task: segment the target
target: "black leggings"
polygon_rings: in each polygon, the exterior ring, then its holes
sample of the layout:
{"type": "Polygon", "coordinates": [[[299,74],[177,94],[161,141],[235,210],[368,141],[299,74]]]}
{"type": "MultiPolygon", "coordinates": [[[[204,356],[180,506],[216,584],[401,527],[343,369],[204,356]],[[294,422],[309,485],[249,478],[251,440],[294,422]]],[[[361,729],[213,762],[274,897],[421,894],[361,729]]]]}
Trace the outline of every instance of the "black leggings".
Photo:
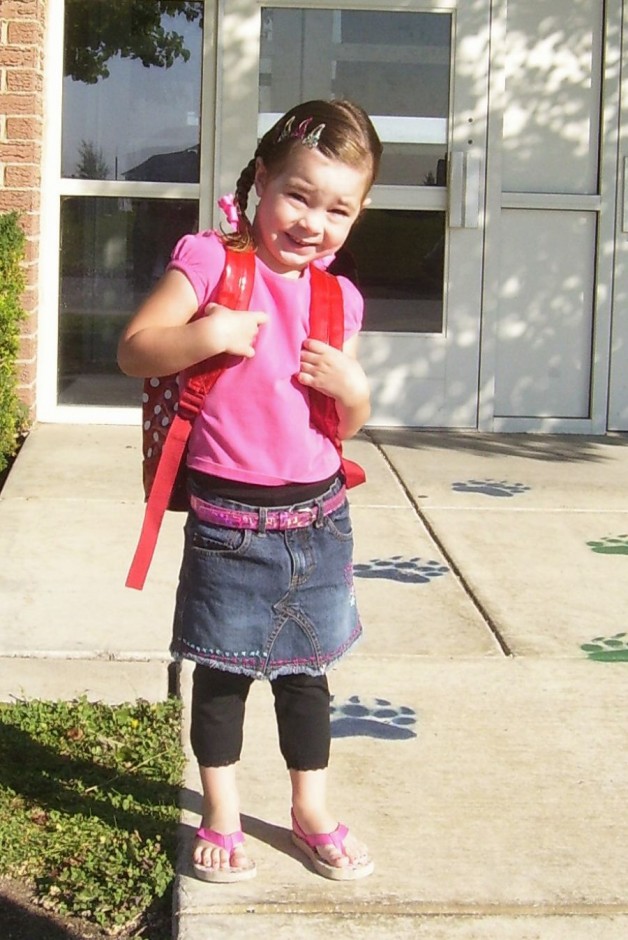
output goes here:
{"type": "MultiPolygon", "coordinates": [[[[206,666],[196,665],[193,676],[191,719],[191,742],[194,755],[202,767],[226,766],[239,761],[243,740],[243,728],[246,699],[253,679],[248,676],[231,673],[206,666]]],[[[330,694],[326,675],[314,677],[303,674],[279,676],[271,681],[278,729],[280,749],[289,770],[315,770],[327,767],[330,753],[330,694]]]]}

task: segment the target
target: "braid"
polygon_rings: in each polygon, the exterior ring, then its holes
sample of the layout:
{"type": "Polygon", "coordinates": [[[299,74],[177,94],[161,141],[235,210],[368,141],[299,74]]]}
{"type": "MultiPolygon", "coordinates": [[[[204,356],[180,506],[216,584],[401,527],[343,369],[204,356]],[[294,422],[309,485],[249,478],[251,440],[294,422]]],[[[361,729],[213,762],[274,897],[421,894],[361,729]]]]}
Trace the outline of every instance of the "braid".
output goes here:
{"type": "Polygon", "coordinates": [[[248,203],[248,196],[254,182],[255,177],[256,159],[254,156],[242,171],[236,185],[235,192],[235,201],[241,215],[245,216],[248,203]]]}
{"type": "Polygon", "coordinates": [[[234,201],[239,213],[239,223],[236,232],[223,234],[223,242],[235,250],[245,251],[254,247],[251,224],[246,214],[249,193],[254,183],[257,153],[242,171],[237,181],[234,196],[234,201]]]}

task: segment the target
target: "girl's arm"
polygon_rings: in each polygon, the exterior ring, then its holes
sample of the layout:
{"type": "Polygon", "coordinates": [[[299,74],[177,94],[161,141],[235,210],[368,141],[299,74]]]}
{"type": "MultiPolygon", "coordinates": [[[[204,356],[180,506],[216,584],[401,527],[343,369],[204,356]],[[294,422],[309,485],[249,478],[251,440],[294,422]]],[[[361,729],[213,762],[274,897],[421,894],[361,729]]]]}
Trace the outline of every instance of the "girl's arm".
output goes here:
{"type": "Polygon", "coordinates": [[[367,378],[357,359],[357,335],[345,342],[342,350],[338,350],[320,341],[309,339],[304,342],[301,357],[301,370],[298,376],[299,381],[304,385],[315,388],[334,398],[339,418],[339,437],[344,440],[355,435],[370,417],[370,391],[367,378]]]}
{"type": "Polygon", "coordinates": [[[259,326],[268,319],[266,314],[247,311],[234,311],[217,304],[209,304],[205,310],[205,316],[192,320],[198,308],[198,301],[192,285],[183,273],[171,268],[164,275],[130,321],[123,333],[118,344],[118,364],[125,374],[140,377],[167,375],[179,372],[198,362],[224,352],[251,358],[254,354],[253,345],[259,326]]]}

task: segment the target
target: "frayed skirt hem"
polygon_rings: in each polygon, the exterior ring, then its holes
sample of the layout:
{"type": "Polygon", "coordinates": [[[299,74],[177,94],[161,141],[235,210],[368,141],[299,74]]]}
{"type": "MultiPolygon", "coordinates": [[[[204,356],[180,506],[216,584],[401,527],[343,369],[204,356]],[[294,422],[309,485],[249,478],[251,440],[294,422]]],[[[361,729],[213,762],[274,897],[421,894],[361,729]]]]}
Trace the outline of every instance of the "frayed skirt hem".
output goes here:
{"type": "Polygon", "coordinates": [[[184,651],[171,649],[170,653],[175,662],[190,661],[197,664],[238,675],[250,676],[255,679],[271,681],[281,676],[303,674],[314,677],[324,675],[341,662],[360,639],[359,634],[347,648],[324,664],[314,665],[309,663],[291,662],[276,664],[269,663],[264,669],[240,663],[215,658],[211,655],[188,649],[184,651]]]}

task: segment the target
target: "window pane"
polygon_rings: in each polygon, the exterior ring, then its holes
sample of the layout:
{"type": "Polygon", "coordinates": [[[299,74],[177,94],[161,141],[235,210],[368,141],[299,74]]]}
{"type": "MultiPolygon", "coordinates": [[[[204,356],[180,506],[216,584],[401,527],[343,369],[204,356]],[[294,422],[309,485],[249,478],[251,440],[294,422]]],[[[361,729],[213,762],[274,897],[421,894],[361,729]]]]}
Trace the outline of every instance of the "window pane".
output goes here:
{"type": "Polygon", "coordinates": [[[385,147],[379,182],[389,184],[434,185],[440,160],[445,159],[448,132],[451,34],[451,16],[446,14],[347,10],[341,11],[265,8],[262,15],[260,75],[260,131],[265,130],[279,116],[299,101],[311,98],[350,98],[361,104],[373,118],[385,147]]]}
{"type": "Polygon", "coordinates": [[[199,182],[199,131],[203,3],[197,2],[156,3],[152,0],[109,0],[85,4],[84,0],[65,0],[65,53],[64,60],[62,176],[76,178],[199,182]]]}
{"type": "Polygon", "coordinates": [[[103,198],[99,197],[64,197],[61,206],[61,265],[59,331],[59,402],[63,404],[138,406],[140,382],[121,375],[116,364],[117,339],[126,322],[164,270],[176,241],[184,234],[198,229],[198,209],[196,201],[103,198]]]}
{"type": "Polygon", "coordinates": [[[443,291],[445,228],[445,212],[368,210],[354,229],[347,243],[347,248],[353,257],[357,270],[359,287],[365,299],[365,316],[364,329],[374,331],[441,333],[443,326],[443,291]]]}

